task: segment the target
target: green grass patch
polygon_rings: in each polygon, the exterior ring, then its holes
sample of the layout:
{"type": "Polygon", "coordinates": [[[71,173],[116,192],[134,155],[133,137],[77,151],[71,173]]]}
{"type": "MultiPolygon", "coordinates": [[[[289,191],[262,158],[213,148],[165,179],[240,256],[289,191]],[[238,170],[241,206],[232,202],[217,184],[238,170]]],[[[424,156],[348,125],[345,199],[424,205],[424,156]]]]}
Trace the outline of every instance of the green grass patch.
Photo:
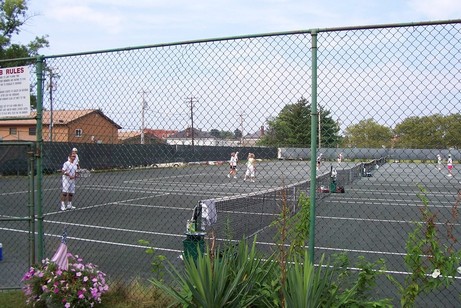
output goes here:
{"type": "MultiPolygon", "coordinates": [[[[102,303],[96,306],[94,307],[107,308],[144,308],[169,307],[174,301],[166,295],[166,294],[150,284],[144,285],[137,281],[134,281],[129,284],[118,283],[110,284],[110,291],[102,296],[102,303]]],[[[31,307],[26,304],[26,299],[21,290],[12,290],[10,291],[0,291],[0,307],[5,308],[24,308],[31,307]]]]}

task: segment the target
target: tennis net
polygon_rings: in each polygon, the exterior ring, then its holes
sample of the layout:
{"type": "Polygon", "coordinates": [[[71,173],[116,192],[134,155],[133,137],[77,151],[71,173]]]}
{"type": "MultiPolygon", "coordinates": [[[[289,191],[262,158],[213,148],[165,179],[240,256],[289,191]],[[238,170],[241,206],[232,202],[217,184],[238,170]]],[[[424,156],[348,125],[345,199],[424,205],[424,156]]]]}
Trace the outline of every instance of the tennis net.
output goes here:
{"type": "MultiPolygon", "coordinates": [[[[284,186],[262,191],[203,200],[199,202],[201,212],[197,216],[202,217],[201,224],[201,229],[205,231],[213,230],[217,239],[236,240],[244,238],[249,238],[269,227],[274,220],[279,216],[284,201],[292,214],[298,212],[298,204],[299,196],[303,193],[308,197],[310,189],[310,181],[306,180],[284,186]]],[[[347,185],[359,178],[370,175],[378,167],[386,163],[386,157],[373,160],[372,161],[359,163],[351,168],[336,170],[336,182],[342,186],[347,185]]],[[[319,199],[329,196],[329,193],[322,193],[321,186],[328,187],[332,179],[332,172],[328,172],[317,176],[317,189],[316,198],[319,199]]]]}

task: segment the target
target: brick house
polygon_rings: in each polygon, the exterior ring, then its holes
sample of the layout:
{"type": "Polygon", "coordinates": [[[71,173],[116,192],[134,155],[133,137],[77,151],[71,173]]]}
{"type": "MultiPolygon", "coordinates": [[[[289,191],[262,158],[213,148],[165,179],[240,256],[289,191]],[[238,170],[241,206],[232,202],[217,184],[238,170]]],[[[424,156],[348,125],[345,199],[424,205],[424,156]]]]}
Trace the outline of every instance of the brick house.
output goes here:
{"type": "MultiPolygon", "coordinates": [[[[42,135],[43,141],[47,142],[51,141],[56,142],[87,143],[95,143],[114,144],[118,143],[118,130],[122,128],[98,109],[89,109],[85,110],[54,110],[52,113],[52,126],[50,125],[51,121],[51,111],[43,111],[42,120],[42,135]]],[[[18,120],[12,119],[10,120],[4,120],[0,121],[0,139],[4,141],[36,141],[36,119],[18,120]]],[[[37,113],[33,112],[30,117],[35,117],[37,113]]]]}

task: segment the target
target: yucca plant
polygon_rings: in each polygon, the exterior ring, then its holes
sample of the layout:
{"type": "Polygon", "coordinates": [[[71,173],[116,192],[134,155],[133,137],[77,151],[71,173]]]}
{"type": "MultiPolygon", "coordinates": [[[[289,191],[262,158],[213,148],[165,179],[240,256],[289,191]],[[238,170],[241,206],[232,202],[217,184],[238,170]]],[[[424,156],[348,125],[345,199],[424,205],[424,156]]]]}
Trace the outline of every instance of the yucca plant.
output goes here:
{"type": "Polygon", "coordinates": [[[309,260],[308,254],[306,250],[303,258],[296,256],[294,262],[287,266],[286,284],[283,289],[284,301],[284,307],[392,307],[390,299],[371,300],[371,295],[366,292],[373,283],[379,272],[375,267],[380,265],[380,263],[369,263],[362,261],[362,267],[353,280],[352,284],[347,283],[345,273],[350,271],[346,268],[339,268],[334,265],[324,264],[324,256],[322,256],[319,264],[315,267],[309,260]]]}
{"type": "Polygon", "coordinates": [[[150,280],[154,285],[163,290],[184,306],[193,307],[246,307],[261,304],[265,293],[261,291],[268,279],[273,274],[276,263],[272,261],[272,257],[262,259],[256,254],[255,240],[250,248],[246,241],[241,240],[235,252],[228,250],[214,258],[199,252],[197,259],[189,258],[184,259],[184,272],[180,272],[169,262],[167,270],[178,288],[171,287],[159,280],[150,280]]]}
{"type": "Polygon", "coordinates": [[[283,289],[285,303],[284,307],[321,307],[328,302],[327,297],[334,297],[334,294],[327,295],[332,285],[334,271],[329,267],[322,267],[323,257],[317,269],[316,267],[310,263],[307,251],[306,251],[303,259],[296,257],[294,262],[287,267],[286,279],[286,283],[283,289]]]}

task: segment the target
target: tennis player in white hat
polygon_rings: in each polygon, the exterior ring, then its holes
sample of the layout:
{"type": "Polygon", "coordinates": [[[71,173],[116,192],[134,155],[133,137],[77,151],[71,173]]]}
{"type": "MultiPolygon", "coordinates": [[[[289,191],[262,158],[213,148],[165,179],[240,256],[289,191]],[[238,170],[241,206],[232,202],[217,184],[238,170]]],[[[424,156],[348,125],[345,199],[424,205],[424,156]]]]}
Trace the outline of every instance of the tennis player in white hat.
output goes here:
{"type": "Polygon", "coordinates": [[[73,163],[77,166],[78,170],[80,168],[79,163],[79,159],[78,152],[77,148],[74,147],[72,150],[72,154],[75,154],[75,158],[73,163]]]}

